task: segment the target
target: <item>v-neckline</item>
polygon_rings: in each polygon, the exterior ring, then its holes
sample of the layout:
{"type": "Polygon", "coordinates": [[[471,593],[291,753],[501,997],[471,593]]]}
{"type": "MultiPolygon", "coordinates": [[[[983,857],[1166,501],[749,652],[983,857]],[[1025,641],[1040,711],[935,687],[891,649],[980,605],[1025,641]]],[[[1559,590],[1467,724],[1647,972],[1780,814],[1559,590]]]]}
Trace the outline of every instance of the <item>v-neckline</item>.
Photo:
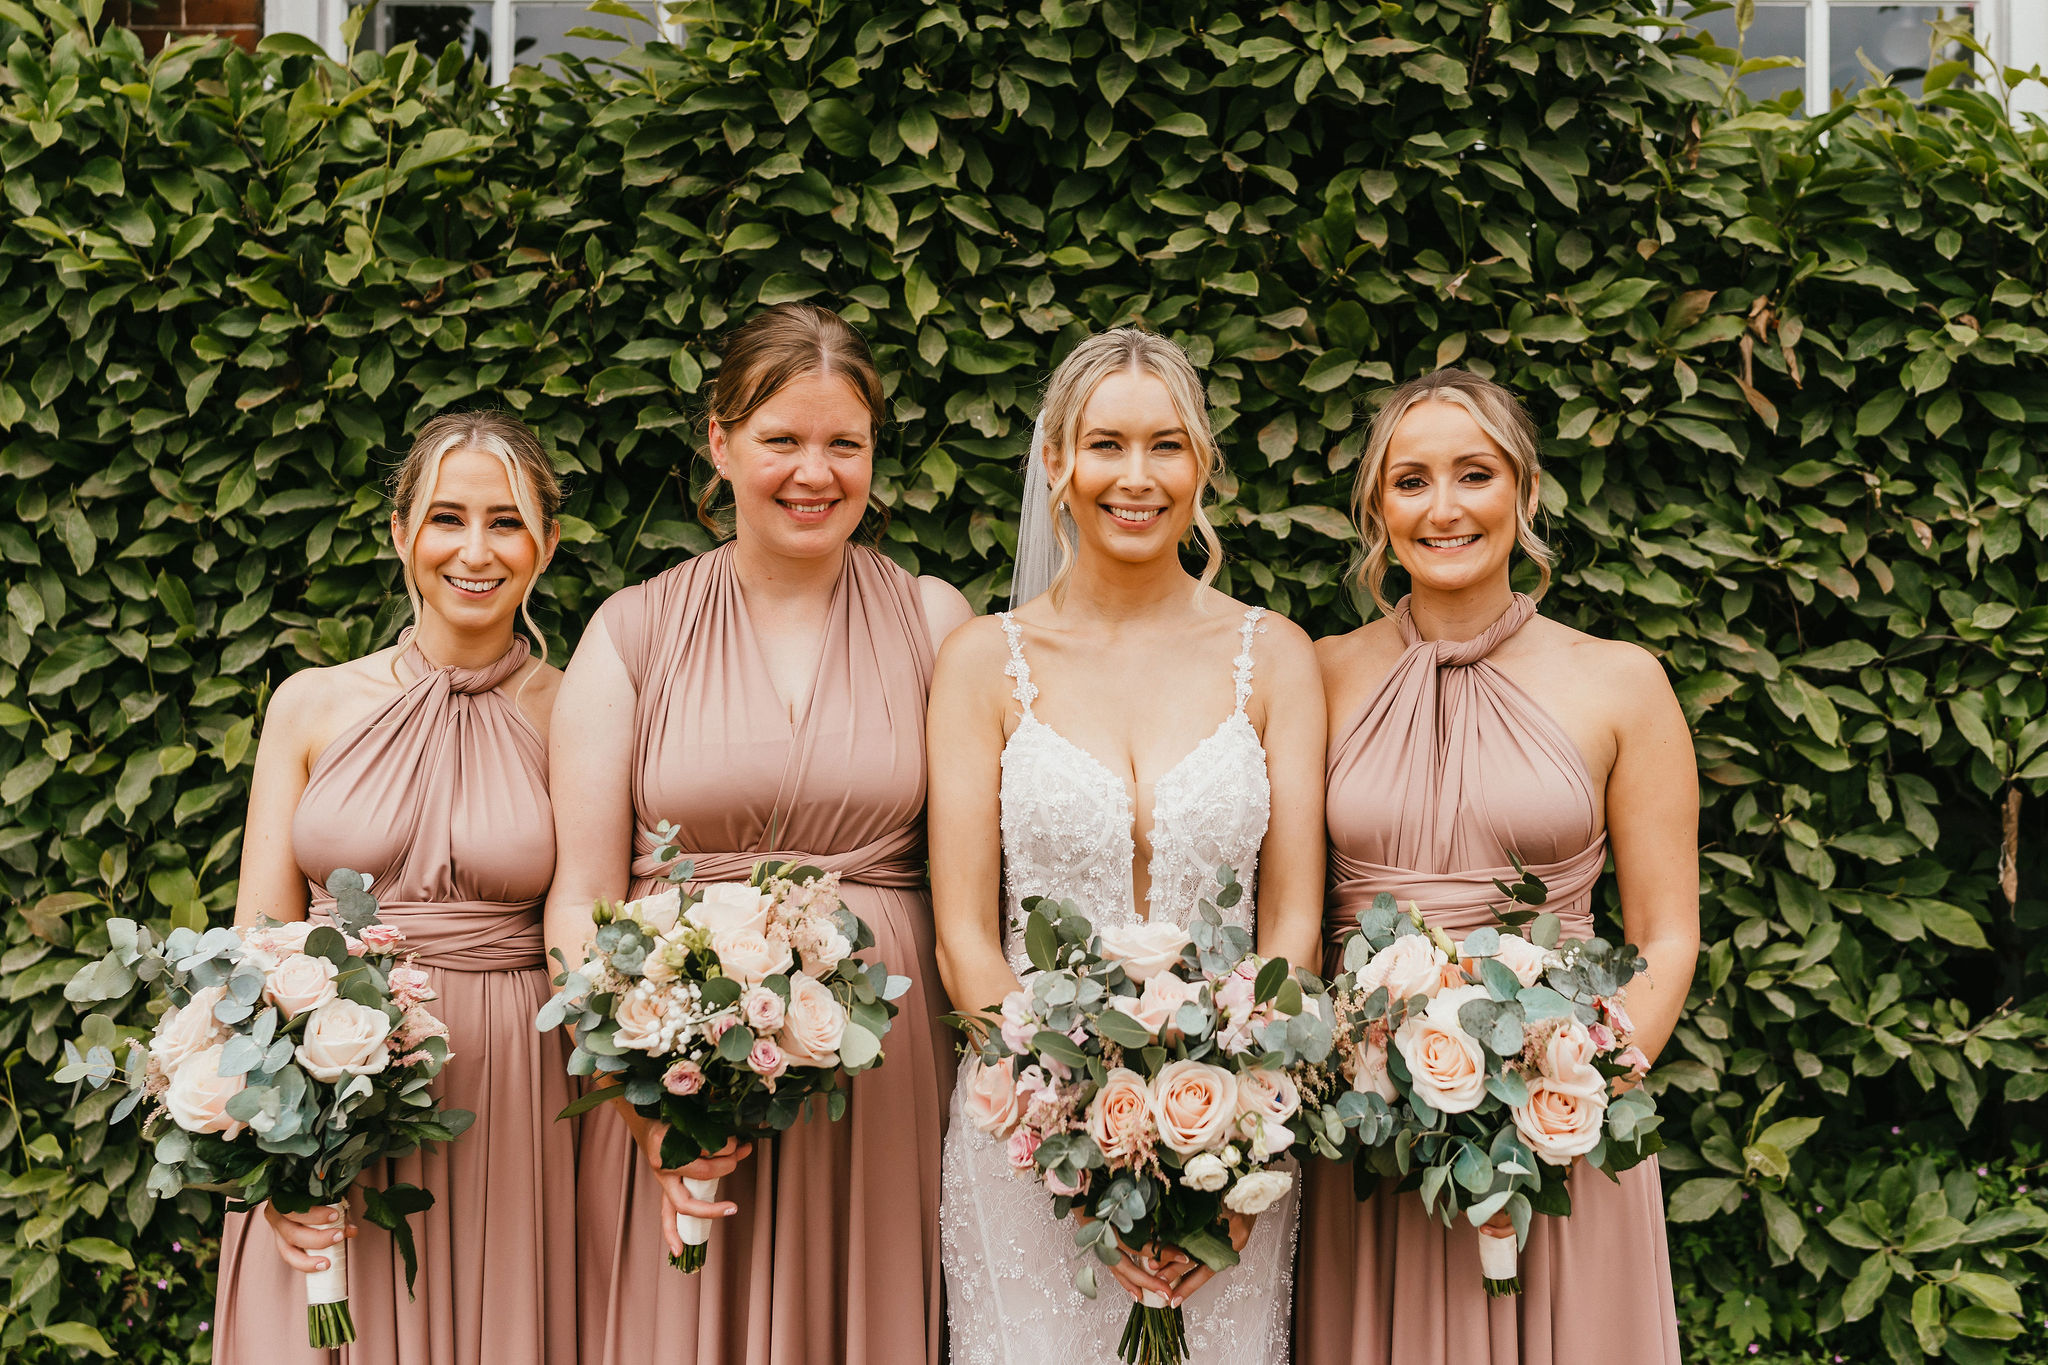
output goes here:
{"type": "Polygon", "coordinates": [[[826,655],[849,575],[853,545],[842,546],[842,561],[828,606],[809,685],[804,696],[800,714],[775,686],[775,675],[735,564],[728,565],[748,641],[770,693],[776,698],[778,716],[788,728],[791,739],[801,735],[815,709],[818,687],[824,676],[826,655]]]}

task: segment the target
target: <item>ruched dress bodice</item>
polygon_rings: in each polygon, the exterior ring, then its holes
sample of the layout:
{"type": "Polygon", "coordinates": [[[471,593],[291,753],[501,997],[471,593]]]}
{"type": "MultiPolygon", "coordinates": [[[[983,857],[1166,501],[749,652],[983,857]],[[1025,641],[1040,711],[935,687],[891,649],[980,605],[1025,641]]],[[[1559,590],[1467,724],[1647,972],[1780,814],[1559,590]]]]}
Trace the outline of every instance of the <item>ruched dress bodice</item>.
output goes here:
{"type": "MultiPolygon", "coordinates": [[[[1538,614],[1534,600],[1518,593],[1502,617],[1470,641],[1421,639],[1404,600],[1393,613],[1405,650],[1359,714],[1331,735],[1326,812],[1331,851],[1325,930],[1332,950],[1378,893],[1387,892],[1454,936],[1494,922],[1504,900],[1492,881],[1514,882],[1513,858],[1542,879],[1567,936],[1592,934],[1592,895],[1608,851],[1594,784],[1579,750],[1553,717],[1491,659],[1497,649],[1538,614]]],[[[1384,1185],[1365,1203],[1355,1200],[1350,1169],[1316,1162],[1306,1184],[1296,1322],[1297,1358],[1305,1365],[1558,1365],[1594,1359],[1677,1365],[1678,1344],[1659,1178],[1654,1159],[1622,1174],[1619,1185],[1582,1165],[1572,1173],[1572,1217],[1537,1217],[1521,1259],[1523,1293],[1492,1301],[1484,1293],[1475,1230],[1462,1222],[1448,1230],[1425,1210],[1418,1194],[1384,1185]]]]}

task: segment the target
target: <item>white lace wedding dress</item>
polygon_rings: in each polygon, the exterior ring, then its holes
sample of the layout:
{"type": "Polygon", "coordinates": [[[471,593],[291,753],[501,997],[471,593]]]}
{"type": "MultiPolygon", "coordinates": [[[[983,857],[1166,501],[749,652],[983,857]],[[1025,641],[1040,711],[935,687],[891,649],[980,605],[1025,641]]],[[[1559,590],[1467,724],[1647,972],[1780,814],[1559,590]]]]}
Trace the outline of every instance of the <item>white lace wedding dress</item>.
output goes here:
{"type": "MultiPolygon", "coordinates": [[[[944,1151],[941,1221],[953,1365],[1105,1365],[1113,1361],[1132,1300],[1102,1267],[1097,1299],[1086,1299],[1073,1284],[1080,1263],[1071,1220],[1055,1220],[1043,1185],[1010,1169],[1004,1146],[964,1121],[957,1088],[944,1151]]],[[[1029,894],[1069,898],[1098,925],[1135,923],[1133,809],[1125,781],[1033,714],[1036,697],[1016,620],[1004,612],[1015,692],[1024,714],[1002,753],[1001,833],[1006,875],[1004,943],[1009,963],[1021,976],[1031,971],[1023,942],[1021,902],[1029,894]]],[[[1155,784],[1148,917],[1184,922],[1215,887],[1216,868],[1232,866],[1246,894],[1224,917],[1251,928],[1258,852],[1266,833],[1271,798],[1263,746],[1244,709],[1252,689],[1252,643],[1262,608],[1245,612],[1241,651],[1235,659],[1235,710],[1155,784]]],[[[1192,1361],[1199,1365],[1286,1365],[1297,1203],[1291,1192],[1259,1218],[1240,1264],[1218,1275],[1186,1302],[1185,1320],[1192,1361]]]]}

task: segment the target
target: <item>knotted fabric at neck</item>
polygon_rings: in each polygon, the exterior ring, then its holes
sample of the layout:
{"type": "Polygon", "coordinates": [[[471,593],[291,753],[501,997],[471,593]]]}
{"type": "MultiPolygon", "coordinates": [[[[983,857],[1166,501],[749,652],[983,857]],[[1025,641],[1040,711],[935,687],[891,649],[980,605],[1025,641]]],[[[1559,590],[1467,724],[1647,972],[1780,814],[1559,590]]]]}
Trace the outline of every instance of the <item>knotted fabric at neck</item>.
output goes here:
{"type": "Polygon", "coordinates": [[[516,674],[530,656],[530,646],[524,637],[515,635],[511,647],[494,662],[479,668],[435,664],[429,660],[417,642],[416,631],[409,626],[401,636],[401,660],[415,676],[407,692],[431,680],[434,686],[446,685],[449,692],[460,695],[473,695],[491,691],[516,674]]]}

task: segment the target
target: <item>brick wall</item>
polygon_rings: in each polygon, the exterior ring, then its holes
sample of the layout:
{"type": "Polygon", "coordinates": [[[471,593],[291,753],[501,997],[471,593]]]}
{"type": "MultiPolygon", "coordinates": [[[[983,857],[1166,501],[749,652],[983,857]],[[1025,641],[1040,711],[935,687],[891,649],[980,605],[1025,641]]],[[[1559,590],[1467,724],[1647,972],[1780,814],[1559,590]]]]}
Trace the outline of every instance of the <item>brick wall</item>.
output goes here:
{"type": "Polygon", "coordinates": [[[111,21],[134,30],[142,40],[147,51],[154,53],[174,38],[197,34],[216,33],[231,37],[244,48],[252,48],[263,32],[263,0],[111,0],[105,12],[111,21]]]}

